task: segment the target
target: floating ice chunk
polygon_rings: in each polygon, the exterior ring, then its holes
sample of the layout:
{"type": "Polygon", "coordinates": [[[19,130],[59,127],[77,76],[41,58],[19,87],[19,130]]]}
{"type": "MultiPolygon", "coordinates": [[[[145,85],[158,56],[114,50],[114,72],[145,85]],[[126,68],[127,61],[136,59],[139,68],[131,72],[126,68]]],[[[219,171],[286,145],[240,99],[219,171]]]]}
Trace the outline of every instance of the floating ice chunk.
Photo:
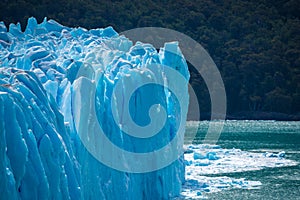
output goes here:
{"type": "Polygon", "coordinates": [[[285,151],[282,151],[278,153],[277,156],[280,157],[284,158],[285,156],[285,151]]]}
{"type": "Polygon", "coordinates": [[[271,157],[276,158],[284,158],[285,156],[285,151],[282,151],[280,152],[276,154],[277,153],[272,153],[266,152],[265,151],[264,156],[267,157],[273,158],[271,157]]]}
{"type": "Polygon", "coordinates": [[[208,152],[206,156],[209,160],[218,160],[219,159],[216,153],[217,152],[208,152]]]}
{"type": "Polygon", "coordinates": [[[194,165],[197,166],[206,166],[210,165],[210,162],[207,160],[201,160],[203,161],[198,161],[194,162],[194,165]]]}
{"type": "Polygon", "coordinates": [[[195,152],[193,156],[194,160],[201,159],[205,159],[208,157],[206,156],[205,156],[200,153],[195,152]]]}

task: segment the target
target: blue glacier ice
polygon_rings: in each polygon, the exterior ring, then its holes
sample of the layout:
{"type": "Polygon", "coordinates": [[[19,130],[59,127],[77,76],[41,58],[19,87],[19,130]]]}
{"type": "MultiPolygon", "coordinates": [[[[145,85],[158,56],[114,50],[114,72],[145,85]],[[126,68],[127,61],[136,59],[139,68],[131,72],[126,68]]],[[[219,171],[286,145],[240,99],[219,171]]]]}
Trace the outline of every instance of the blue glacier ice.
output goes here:
{"type": "MultiPolygon", "coordinates": [[[[185,165],[183,154],[164,168],[142,173],[114,169],[100,162],[86,147],[82,142],[82,136],[89,142],[95,142],[95,148],[114,158],[111,162],[130,167],[131,161],[138,165],[140,160],[126,160],[125,153],[114,159],[115,152],[104,148],[103,144],[97,140],[97,130],[90,118],[89,109],[95,109],[97,120],[108,138],[117,146],[127,151],[136,153],[157,152],[176,137],[176,132],[180,127],[180,120],[185,121],[188,101],[187,87],[189,76],[187,65],[176,42],[167,43],[159,52],[149,44],[138,43],[134,44],[128,39],[114,31],[112,27],[101,29],[70,28],[62,25],[53,20],[45,20],[39,25],[35,18],[30,18],[23,33],[20,24],[10,24],[8,30],[3,22],[0,22],[0,189],[1,199],[168,199],[180,196],[182,186],[185,181],[185,165]],[[126,134],[122,129],[131,128],[126,123],[132,119],[140,128],[148,124],[161,125],[161,119],[152,116],[150,110],[154,115],[165,117],[165,122],[158,134],[145,139],[126,134]],[[176,83],[170,82],[163,67],[154,72],[149,66],[154,65],[165,65],[177,71],[185,78],[185,84],[178,86],[185,106],[181,107],[178,99],[167,88],[176,83]],[[125,111],[118,109],[116,114],[112,112],[113,107],[121,108],[128,95],[129,88],[148,80],[161,81],[163,85],[147,84],[135,91],[129,99],[129,119],[125,111]],[[119,81],[120,88],[115,91],[121,98],[115,96],[114,90],[119,81]],[[151,107],[154,103],[157,107],[151,107]]],[[[152,160],[154,165],[160,164],[161,160],[152,160]]],[[[167,154],[162,154],[162,158],[168,158],[167,154]]]]}

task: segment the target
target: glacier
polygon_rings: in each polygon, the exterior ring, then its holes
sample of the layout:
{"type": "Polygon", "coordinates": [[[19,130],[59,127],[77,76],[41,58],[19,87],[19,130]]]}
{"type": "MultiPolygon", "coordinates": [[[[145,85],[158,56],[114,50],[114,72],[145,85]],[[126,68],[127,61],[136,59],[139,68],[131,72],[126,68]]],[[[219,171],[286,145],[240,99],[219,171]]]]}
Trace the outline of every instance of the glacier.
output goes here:
{"type": "MultiPolygon", "coordinates": [[[[206,194],[229,189],[259,189],[262,182],[224,176],[233,173],[259,170],[270,168],[299,165],[296,161],[285,159],[285,152],[271,153],[260,153],[243,151],[239,149],[224,149],[217,145],[199,144],[184,144],[182,134],[186,120],[188,101],[188,87],[189,74],[186,62],[176,42],[168,42],[158,51],[150,44],[138,42],[134,44],[128,38],[119,34],[111,27],[88,30],[80,27],[76,28],[67,27],[46,18],[39,25],[35,18],[29,18],[24,33],[19,23],[9,25],[8,30],[4,23],[0,21],[0,199],[196,199],[207,198],[206,194]]],[[[198,128],[200,122],[189,121],[186,129],[198,128]]]]}
{"type": "Polygon", "coordinates": [[[168,199],[180,196],[185,179],[185,161],[180,147],[183,138],[179,138],[176,148],[178,155],[175,160],[168,160],[168,151],[159,151],[176,138],[176,132],[181,129],[180,123],[186,120],[188,97],[187,89],[189,74],[186,62],[176,42],[167,43],[158,52],[152,45],[139,42],[134,44],[127,38],[119,34],[111,27],[88,30],[80,27],[72,28],[64,26],[53,20],[45,20],[39,24],[33,16],[28,21],[25,31],[21,30],[20,24],[10,24],[8,30],[3,22],[0,22],[0,163],[0,187],[1,199],[168,199]],[[153,171],[145,166],[139,166],[139,159],[126,159],[125,151],[137,155],[149,152],[160,152],[162,160],[151,160],[153,171]],[[95,110],[96,121],[106,134],[104,137],[109,139],[115,146],[125,150],[116,156],[115,149],[107,149],[103,141],[99,141],[95,119],[91,120],[90,109],[95,110]],[[134,132],[130,136],[123,129],[130,132],[130,119],[140,127],[152,124],[156,135],[145,132],[134,132]],[[179,86],[167,76],[167,67],[178,72],[185,82],[179,86]],[[167,88],[173,85],[179,88],[181,100],[167,88]],[[107,164],[100,162],[96,155],[99,151],[109,160],[107,164]],[[135,91],[128,97],[128,89],[145,82],[146,84],[135,91]],[[122,110],[125,101],[129,102],[127,111],[122,110]],[[169,161],[162,167],[157,167],[164,159],[169,161]],[[156,71],[146,66],[157,65],[156,71]],[[148,169],[135,172],[135,167],[148,169]],[[157,130],[155,128],[162,125],[161,129],[157,130]],[[113,108],[118,108],[116,114],[113,108]],[[90,144],[85,146],[84,141],[90,144]]]}

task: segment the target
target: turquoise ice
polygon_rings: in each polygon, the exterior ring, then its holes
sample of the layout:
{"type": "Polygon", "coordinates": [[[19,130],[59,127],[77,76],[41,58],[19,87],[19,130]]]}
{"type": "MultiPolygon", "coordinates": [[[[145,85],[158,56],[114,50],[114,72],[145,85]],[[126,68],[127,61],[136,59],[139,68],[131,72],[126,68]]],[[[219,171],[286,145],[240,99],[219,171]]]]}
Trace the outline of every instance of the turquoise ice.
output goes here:
{"type": "Polygon", "coordinates": [[[175,160],[162,168],[156,167],[169,158],[170,149],[161,154],[163,160],[152,158],[153,171],[135,173],[129,170],[139,164],[139,159],[127,159],[126,154],[120,154],[118,159],[112,156],[117,153],[104,148],[105,145],[97,140],[98,133],[91,119],[89,110],[94,108],[97,121],[112,144],[128,152],[143,154],[150,152],[157,152],[173,141],[186,118],[188,99],[187,87],[189,76],[187,65],[176,42],[168,43],[158,52],[152,45],[140,43],[133,44],[130,40],[114,31],[112,27],[88,30],[79,27],[75,28],[66,27],[53,20],[45,20],[39,25],[35,18],[30,18],[23,33],[19,24],[10,24],[8,31],[4,23],[0,22],[0,172],[0,186],[1,198],[8,199],[167,199],[179,196],[184,179],[185,168],[184,161],[180,146],[182,138],[179,138],[176,144],[175,160]],[[112,158],[109,162],[129,167],[127,172],[103,164],[82,142],[82,136],[91,144],[95,141],[94,150],[112,158]],[[153,133],[132,131],[131,119],[141,131],[145,126],[153,124],[153,133]],[[184,84],[178,84],[180,80],[166,75],[170,69],[177,72],[184,79],[184,84]],[[137,89],[129,96],[129,89],[143,83],[148,83],[137,89]],[[127,111],[121,109],[125,99],[129,101],[127,111]],[[173,94],[169,87],[173,87],[180,94],[173,94]],[[155,65],[156,69],[150,67],[155,65]]]}

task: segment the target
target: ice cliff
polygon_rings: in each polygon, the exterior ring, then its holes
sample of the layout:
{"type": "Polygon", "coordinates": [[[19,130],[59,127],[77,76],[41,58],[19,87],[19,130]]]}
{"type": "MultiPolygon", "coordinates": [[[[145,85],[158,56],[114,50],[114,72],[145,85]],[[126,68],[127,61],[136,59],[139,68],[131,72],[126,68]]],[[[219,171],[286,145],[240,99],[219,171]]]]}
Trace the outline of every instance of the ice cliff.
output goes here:
{"type": "MultiPolygon", "coordinates": [[[[185,117],[179,120],[179,116],[186,116],[187,107],[180,108],[179,100],[167,88],[172,84],[167,76],[164,67],[154,71],[149,66],[155,64],[164,65],[178,71],[186,80],[186,85],[178,85],[185,106],[188,102],[187,84],[189,77],[187,66],[176,42],[166,44],[159,52],[149,44],[137,43],[133,45],[129,39],[119,35],[111,28],[87,30],[83,28],[71,28],[63,26],[52,20],[45,20],[39,25],[35,18],[30,18],[24,33],[19,24],[10,24],[9,29],[0,21],[0,193],[1,199],[168,199],[179,196],[184,179],[185,169],[183,155],[163,168],[152,171],[135,173],[130,168],[131,161],[139,164],[138,160],[126,160],[125,153],[110,161],[112,165],[129,166],[127,171],[115,169],[99,162],[96,155],[92,155],[82,143],[82,138],[95,143],[96,148],[109,157],[114,157],[115,152],[104,148],[105,144],[97,141],[97,131],[89,113],[89,109],[95,110],[97,121],[106,135],[113,144],[126,151],[140,154],[158,151],[173,140],[179,127],[180,120],[185,121],[185,117]],[[148,123],[160,124],[161,120],[148,114],[149,109],[159,116],[165,116],[164,124],[157,134],[147,138],[138,138],[121,131],[128,128],[128,113],[136,124],[146,127],[148,123]],[[137,90],[128,98],[128,88],[145,81],[161,81],[164,85],[147,84],[137,90]],[[122,106],[126,98],[130,100],[127,109],[122,106]],[[116,92],[117,83],[121,86],[116,92]],[[118,108],[115,114],[113,108],[118,108]],[[153,109],[152,104],[158,105],[153,109]]],[[[158,164],[161,160],[152,160],[158,164]]]]}

